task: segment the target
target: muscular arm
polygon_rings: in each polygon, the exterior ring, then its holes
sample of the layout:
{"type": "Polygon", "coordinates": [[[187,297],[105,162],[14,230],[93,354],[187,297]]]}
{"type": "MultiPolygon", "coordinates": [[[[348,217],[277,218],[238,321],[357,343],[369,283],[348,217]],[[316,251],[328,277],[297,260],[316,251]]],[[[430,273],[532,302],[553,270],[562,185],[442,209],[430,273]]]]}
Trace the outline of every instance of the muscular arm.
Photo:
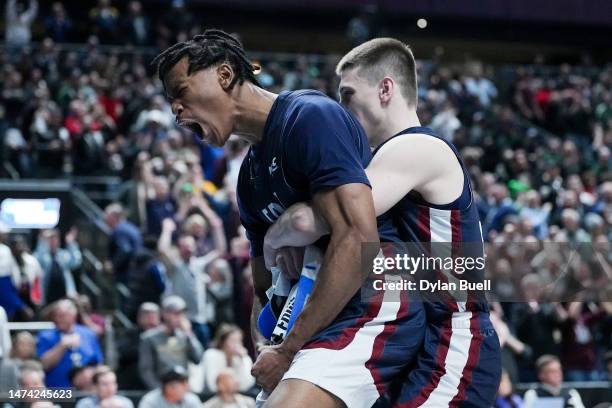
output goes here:
{"type": "MultiPolygon", "coordinates": [[[[340,186],[332,190],[323,191],[316,194],[313,199],[313,205],[330,226],[331,237],[323,262],[309,300],[294,324],[293,329],[282,343],[282,347],[291,354],[295,353],[314,335],[320,330],[330,324],[361,286],[366,276],[362,267],[362,243],[369,242],[378,243],[378,235],[373,204],[369,187],[362,184],[353,183],[340,186]]],[[[364,254],[366,258],[373,258],[376,253],[375,249],[371,254],[364,254]]]]}
{"type": "MultiPolygon", "coordinates": [[[[382,215],[396,204],[412,190],[418,191],[429,201],[445,204],[456,199],[462,191],[463,175],[461,168],[454,154],[444,142],[425,135],[414,134],[409,137],[401,137],[390,141],[376,154],[367,168],[366,173],[371,183],[376,217],[382,215]]],[[[330,233],[330,227],[320,210],[309,203],[297,203],[286,210],[267,233],[264,242],[265,259],[268,267],[275,265],[275,251],[283,247],[290,246],[304,246],[312,243],[322,236],[330,233]]]]}

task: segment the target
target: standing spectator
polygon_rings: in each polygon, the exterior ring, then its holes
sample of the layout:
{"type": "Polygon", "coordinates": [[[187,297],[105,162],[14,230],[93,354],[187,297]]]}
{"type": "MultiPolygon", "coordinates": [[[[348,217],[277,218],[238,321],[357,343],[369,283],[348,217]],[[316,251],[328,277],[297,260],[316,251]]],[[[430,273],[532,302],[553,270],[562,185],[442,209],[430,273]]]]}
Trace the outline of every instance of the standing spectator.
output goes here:
{"type": "Polygon", "coordinates": [[[204,376],[204,392],[209,393],[214,393],[218,391],[217,386],[217,377],[225,370],[231,371],[237,383],[237,391],[245,393],[255,385],[255,380],[251,374],[251,368],[253,363],[246,349],[243,344],[243,334],[241,329],[233,325],[223,325],[218,330],[215,341],[215,347],[207,350],[204,354],[200,366],[204,376]]]}
{"type": "Polygon", "coordinates": [[[117,394],[117,382],[116,375],[109,366],[101,365],[95,369],[92,379],[95,394],[93,396],[84,398],[78,401],[74,408],[96,408],[103,401],[107,399],[114,398],[119,407],[124,408],[133,408],[133,403],[127,398],[117,394]]]}
{"type": "Polygon", "coordinates": [[[12,255],[11,249],[7,246],[0,242],[0,308],[11,320],[18,313],[27,318],[33,317],[33,312],[20,298],[18,290],[15,286],[13,276],[18,268],[12,255]]]}
{"type": "Polygon", "coordinates": [[[37,355],[42,363],[47,375],[46,382],[48,387],[70,387],[70,373],[73,368],[83,366],[101,364],[103,359],[99,343],[93,331],[76,323],[77,309],[73,302],[69,300],[60,300],[54,306],[52,312],[52,319],[56,327],[49,330],[43,330],[38,334],[37,355]]]}
{"type": "Polygon", "coordinates": [[[115,42],[119,18],[119,12],[115,7],[111,6],[111,0],[98,0],[98,5],[90,11],[89,16],[93,23],[94,27],[94,32],[99,38],[102,43],[115,42]]]}
{"type": "Polygon", "coordinates": [[[169,296],[162,301],[162,325],[142,333],[139,349],[139,369],[142,380],[149,389],[159,387],[161,375],[177,365],[187,369],[188,362],[198,363],[202,355],[202,347],[191,329],[191,325],[185,315],[186,305],[185,301],[177,296],[169,296]]]}
{"type": "Polygon", "coordinates": [[[73,226],[65,236],[66,248],[64,249],[60,248],[60,234],[58,230],[46,230],[41,233],[35,255],[39,262],[43,270],[43,298],[45,304],[50,304],[64,297],[76,297],[77,293],[77,289],[74,277],[72,271],[81,266],[82,260],[82,255],[77,240],[77,230],[73,226]]]}
{"type": "Polygon", "coordinates": [[[139,46],[148,45],[150,42],[150,23],[148,18],[143,14],[141,1],[130,1],[128,5],[128,14],[124,21],[124,29],[128,39],[131,44],[139,46]]]}
{"type": "Polygon", "coordinates": [[[188,377],[187,372],[183,366],[176,366],[169,369],[162,374],[160,380],[160,386],[144,395],[139,403],[138,408],[201,408],[202,405],[200,399],[194,394],[188,391],[188,377]]]}
{"type": "Polygon", "coordinates": [[[217,391],[216,396],[207,401],[203,404],[203,408],[231,408],[235,407],[246,408],[253,408],[256,406],[253,398],[242,395],[238,393],[239,389],[239,384],[231,370],[222,370],[218,375],[216,379],[216,385],[217,391]]]}
{"type": "Polygon", "coordinates": [[[133,327],[127,330],[123,335],[118,338],[117,348],[119,352],[119,365],[121,369],[118,373],[119,379],[118,379],[121,389],[137,390],[141,390],[146,388],[140,377],[138,366],[139,344],[135,339],[139,339],[144,332],[158,327],[160,323],[160,313],[158,304],[146,302],[140,305],[137,315],[137,324],[133,327]]]}
{"type": "Polygon", "coordinates": [[[47,35],[51,37],[56,43],[63,43],[68,41],[73,27],[73,23],[66,13],[65,6],[60,2],[58,1],[52,4],[52,15],[47,17],[44,22],[47,35]]]}
{"type": "Polygon", "coordinates": [[[597,365],[597,352],[593,334],[592,328],[601,316],[600,312],[589,310],[589,305],[582,302],[570,302],[565,308],[559,304],[557,307],[560,318],[562,339],[561,344],[561,357],[566,375],[569,381],[594,381],[598,380],[597,365]]]}
{"type": "Polygon", "coordinates": [[[171,237],[176,228],[176,224],[170,219],[165,219],[158,245],[158,252],[163,255],[169,265],[167,294],[180,296],[186,302],[187,316],[200,343],[206,348],[210,337],[209,319],[210,315],[207,303],[207,286],[210,280],[205,270],[206,266],[219,255],[214,251],[202,257],[195,257],[196,244],[193,237],[183,234],[178,237],[178,247],[174,247],[171,243],[171,237]]]}
{"type": "Polygon", "coordinates": [[[136,254],[128,275],[128,288],[130,291],[130,297],[126,300],[125,309],[125,314],[130,320],[135,321],[137,312],[142,303],[149,302],[159,304],[162,295],[166,289],[167,279],[166,266],[161,262],[160,257],[156,251],[157,241],[156,237],[147,235],[144,239],[144,246],[136,254]]]}
{"type": "Polygon", "coordinates": [[[159,176],[154,178],[151,183],[152,197],[146,201],[147,221],[147,233],[156,236],[161,233],[161,228],[162,220],[169,218],[174,219],[177,209],[176,204],[170,194],[169,184],[167,178],[159,176]]]}
{"type": "Polygon", "coordinates": [[[524,400],[525,408],[530,408],[535,406],[537,400],[541,398],[547,398],[560,397],[564,399],[564,408],[584,408],[583,402],[577,390],[573,389],[562,389],[563,377],[563,373],[560,361],[557,357],[550,355],[543,355],[535,362],[540,383],[535,389],[531,389],[526,392],[524,396],[524,400]]]}
{"type": "Polygon", "coordinates": [[[30,44],[31,36],[31,27],[32,23],[36,17],[38,10],[38,4],[36,0],[30,0],[28,9],[24,11],[23,5],[15,0],[7,0],[6,5],[6,24],[5,39],[9,52],[18,50],[30,44]]]}
{"type": "Polygon", "coordinates": [[[105,221],[111,230],[111,234],[109,238],[109,256],[111,265],[110,267],[115,275],[116,279],[121,282],[126,282],[131,261],[135,255],[143,245],[142,237],[138,227],[126,220],[123,208],[119,203],[111,203],[105,209],[105,221]]]}
{"type": "Polygon", "coordinates": [[[497,89],[491,80],[483,76],[483,68],[481,63],[475,63],[472,69],[474,76],[470,76],[465,79],[465,88],[469,94],[477,98],[480,103],[483,107],[489,107],[493,98],[497,97],[498,93],[497,89]]]}
{"type": "MultiPolygon", "coordinates": [[[[33,309],[42,304],[42,269],[38,260],[31,254],[24,238],[21,234],[11,237],[10,246],[14,261],[13,282],[21,299],[28,308],[33,309]]],[[[26,319],[29,320],[29,317],[26,313],[26,319]]]]}

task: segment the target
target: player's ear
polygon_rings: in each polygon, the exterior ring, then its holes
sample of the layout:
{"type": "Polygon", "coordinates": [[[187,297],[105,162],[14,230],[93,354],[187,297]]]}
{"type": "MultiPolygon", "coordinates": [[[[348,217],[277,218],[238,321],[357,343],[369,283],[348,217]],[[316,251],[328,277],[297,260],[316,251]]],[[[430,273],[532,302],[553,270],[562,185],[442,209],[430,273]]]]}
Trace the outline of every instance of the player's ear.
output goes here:
{"type": "Polygon", "coordinates": [[[394,80],[389,77],[384,77],[379,86],[379,98],[381,103],[385,104],[389,103],[393,95],[394,89],[394,80]]]}
{"type": "Polygon", "coordinates": [[[217,72],[219,83],[224,90],[228,90],[234,79],[235,73],[232,67],[228,64],[223,63],[217,68],[217,72]]]}

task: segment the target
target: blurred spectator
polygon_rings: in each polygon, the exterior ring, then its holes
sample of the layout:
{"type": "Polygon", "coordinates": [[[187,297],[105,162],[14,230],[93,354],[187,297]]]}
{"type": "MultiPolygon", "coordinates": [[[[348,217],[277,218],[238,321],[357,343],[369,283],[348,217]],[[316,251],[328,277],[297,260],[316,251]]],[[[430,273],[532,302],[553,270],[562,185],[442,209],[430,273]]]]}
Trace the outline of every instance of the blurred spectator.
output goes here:
{"type": "Polygon", "coordinates": [[[146,201],[147,221],[147,233],[153,235],[158,236],[161,232],[161,225],[163,220],[167,218],[174,219],[177,209],[176,203],[170,194],[169,184],[167,178],[159,176],[153,179],[149,188],[151,191],[151,197],[146,201]]]}
{"type": "Polygon", "coordinates": [[[227,260],[220,258],[214,260],[208,265],[207,272],[210,280],[208,285],[209,303],[209,308],[212,309],[209,313],[211,319],[217,326],[223,323],[230,323],[235,321],[232,301],[233,287],[233,278],[231,267],[227,260]]]}
{"type": "Polygon", "coordinates": [[[6,356],[10,354],[12,346],[10,334],[8,327],[8,318],[4,308],[0,305],[0,355],[6,356]]]}
{"type": "Polygon", "coordinates": [[[210,279],[206,271],[206,266],[219,255],[215,250],[202,257],[195,257],[196,244],[193,237],[182,233],[178,238],[178,247],[171,245],[171,238],[176,228],[176,224],[170,219],[164,219],[162,231],[158,245],[158,251],[164,258],[167,264],[171,266],[168,272],[168,281],[167,294],[181,297],[186,303],[186,312],[192,326],[193,330],[203,347],[207,347],[210,336],[210,329],[209,325],[210,315],[207,302],[207,289],[210,279]]]}
{"type": "Polygon", "coordinates": [[[250,408],[255,408],[255,401],[253,398],[242,395],[239,394],[239,385],[232,370],[223,370],[218,373],[215,384],[217,389],[216,396],[210,399],[203,404],[203,408],[229,408],[233,407],[250,408]]]}
{"type": "Polygon", "coordinates": [[[496,98],[498,94],[497,89],[491,80],[483,76],[483,68],[481,63],[475,63],[472,67],[472,76],[468,76],[465,80],[465,87],[468,93],[478,98],[481,105],[486,108],[490,106],[492,99],[496,98]]]}
{"type": "Polygon", "coordinates": [[[498,390],[498,394],[495,403],[494,408],[525,408],[523,401],[519,395],[513,393],[513,385],[507,372],[504,370],[502,372],[501,379],[498,390]]]}
{"type": "Polygon", "coordinates": [[[100,365],[95,370],[93,374],[92,380],[94,387],[94,396],[84,398],[78,401],[74,408],[95,408],[99,406],[102,401],[113,398],[115,403],[122,408],[133,408],[133,404],[131,400],[123,396],[117,394],[117,381],[115,373],[108,366],[100,365]]]}
{"type": "Polygon", "coordinates": [[[146,236],[144,239],[144,246],[137,251],[128,275],[128,280],[127,284],[130,291],[130,295],[125,304],[125,314],[130,320],[134,321],[140,306],[145,302],[160,303],[161,297],[166,289],[167,281],[166,266],[160,261],[160,256],[157,252],[157,239],[153,236],[146,236]]]}
{"type": "Polygon", "coordinates": [[[128,4],[128,13],[123,22],[124,29],[130,43],[139,46],[148,45],[150,41],[150,22],[148,17],[144,15],[140,1],[130,1],[128,4]]]}
{"type": "Polygon", "coordinates": [[[67,14],[64,5],[58,1],[53,3],[52,8],[52,14],[45,19],[44,23],[47,35],[52,38],[54,42],[61,43],[66,42],[70,39],[70,35],[73,28],[73,23],[67,14]]]}
{"type": "Polygon", "coordinates": [[[517,363],[516,362],[516,357],[519,356],[524,359],[530,358],[531,354],[531,350],[529,346],[519,340],[511,333],[510,329],[497,310],[493,310],[491,313],[491,321],[500,341],[501,351],[501,357],[502,365],[511,382],[516,382],[519,380],[517,363]]]}
{"type": "Polygon", "coordinates": [[[431,128],[435,130],[439,134],[446,139],[452,142],[454,139],[455,132],[461,127],[461,123],[457,117],[457,111],[453,104],[449,102],[447,102],[442,110],[434,116],[431,122],[431,128]]]}
{"type": "Polygon", "coordinates": [[[233,375],[234,380],[237,382],[237,392],[246,392],[255,385],[255,381],[251,373],[251,368],[253,363],[246,349],[243,344],[243,333],[239,327],[232,325],[223,325],[218,329],[215,339],[215,347],[205,350],[200,367],[204,375],[204,393],[214,393],[218,391],[217,386],[217,377],[225,370],[229,370],[233,375]]]}
{"type": "Polygon", "coordinates": [[[188,391],[188,377],[186,369],[182,366],[176,366],[168,369],[160,376],[160,386],[144,395],[138,404],[138,408],[173,408],[177,407],[186,408],[201,408],[201,401],[196,395],[188,391]]]}
{"type": "Polygon", "coordinates": [[[593,336],[592,329],[594,325],[602,316],[598,310],[591,310],[590,305],[579,302],[571,302],[565,307],[558,305],[558,313],[560,317],[562,338],[561,357],[565,371],[566,378],[570,381],[591,381],[598,380],[597,365],[597,352],[593,336]]]}
{"type": "MultiPolygon", "coordinates": [[[[516,304],[514,312],[514,322],[517,332],[517,337],[526,344],[530,345],[533,355],[533,361],[546,354],[560,355],[560,350],[559,345],[555,338],[555,333],[558,329],[560,324],[555,305],[537,302],[541,295],[542,278],[535,274],[529,274],[522,278],[521,286],[525,297],[525,302],[521,302],[516,304]]],[[[523,370],[521,377],[523,381],[534,381],[536,378],[530,374],[533,370],[532,360],[527,369],[523,370]]]]}
{"type": "Polygon", "coordinates": [[[202,355],[202,347],[192,331],[189,321],[185,316],[186,304],[184,300],[177,296],[169,296],[162,301],[162,325],[158,327],[148,330],[142,334],[139,349],[139,369],[141,378],[149,390],[160,386],[160,378],[163,373],[178,365],[187,370],[188,362],[198,363],[202,355]]]}
{"type": "Polygon", "coordinates": [[[30,252],[24,237],[21,235],[15,235],[9,240],[14,262],[13,277],[13,282],[18,292],[20,299],[29,309],[22,317],[28,320],[32,317],[30,310],[33,310],[42,304],[42,279],[43,273],[39,262],[30,252]]]}
{"type": "Polygon", "coordinates": [[[27,320],[33,316],[33,312],[29,306],[21,300],[18,289],[15,285],[13,276],[17,275],[19,270],[12,255],[11,248],[0,242],[0,307],[10,320],[14,318],[15,314],[19,314],[27,320]]]}
{"type": "Polygon", "coordinates": [[[125,214],[122,206],[117,203],[109,204],[105,209],[105,221],[111,231],[109,239],[109,254],[110,264],[105,268],[112,270],[117,280],[121,282],[126,282],[130,265],[135,255],[143,245],[141,235],[139,229],[133,224],[125,219],[125,214]]]}
{"type": "Polygon", "coordinates": [[[70,383],[75,390],[84,393],[94,393],[94,387],[93,378],[95,369],[90,365],[86,365],[84,366],[77,366],[72,368],[69,374],[70,383]]]}
{"type": "Polygon", "coordinates": [[[160,325],[160,314],[159,307],[156,303],[145,302],[140,305],[137,314],[136,325],[126,331],[123,335],[118,338],[117,347],[119,354],[119,365],[121,369],[118,373],[118,379],[121,389],[136,390],[141,390],[146,388],[140,377],[138,365],[139,351],[139,342],[134,339],[141,339],[141,334],[148,330],[154,329],[160,325]]]}
{"type": "Polygon", "coordinates": [[[10,350],[10,340],[7,340],[8,334],[7,319],[3,308],[0,306],[0,393],[6,392],[10,390],[14,390],[18,387],[19,369],[15,361],[9,358],[10,350]]]}
{"type": "Polygon", "coordinates": [[[16,0],[7,0],[6,5],[6,12],[5,39],[8,49],[14,52],[28,45],[31,39],[31,26],[38,12],[38,2],[35,0],[30,0],[28,9],[24,10],[24,5],[16,0]]]}
{"type": "Polygon", "coordinates": [[[73,299],[78,309],[78,323],[79,323],[90,329],[100,338],[104,335],[105,329],[106,318],[101,314],[93,312],[90,298],[86,295],[82,295],[82,294],[73,299]]]}
{"type": "Polygon", "coordinates": [[[94,32],[100,39],[104,43],[113,43],[117,38],[117,32],[119,21],[119,12],[116,7],[111,6],[111,0],[98,0],[97,6],[90,10],[89,16],[94,26],[94,32]]]}
{"type": "Polygon", "coordinates": [[[27,331],[23,331],[18,333],[14,336],[12,352],[11,353],[11,358],[15,361],[20,364],[26,361],[32,360],[36,359],[36,340],[30,332],[27,331]]]}
{"type": "Polygon", "coordinates": [[[103,363],[103,358],[99,343],[93,331],[76,323],[77,315],[77,308],[71,300],[60,300],[52,308],[52,319],[57,328],[38,332],[37,355],[42,363],[46,373],[46,382],[48,387],[67,387],[71,385],[69,376],[72,368],[103,363]]]}
{"type": "Polygon", "coordinates": [[[30,360],[22,363],[20,369],[19,386],[25,389],[45,388],[45,374],[42,366],[40,362],[35,360],[30,360]]]}
{"type": "Polygon", "coordinates": [[[82,260],[82,255],[77,240],[77,231],[74,227],[65,235],[66,249],[60,248],[60,234],[58,230],[46,230],[42,232],[39,237],[38,245],[35,251],[35,255],[43,269],[43,291],[45,304],[49,304],[65,297],[76,297],[77,293],[77,289],[73,273],[73,271],[81,266],[82,260]]]}
{"type": "Polygon", "coordinates": [[[572,408],[584,408],[583,402],[577,390],[573,389],[566,389],[562,388],[563,378],[563,373],[560,361],[557,357],[550,355],[544,355],[537,360],[536,365],[538,376],[540,383],[537,388],[528,390],[524,396],[524,402],[525,408],[530,408],[535,406],[537,400],[542,399],[559,397],[563,399],[564,403],[563,407],[572,408]]]}

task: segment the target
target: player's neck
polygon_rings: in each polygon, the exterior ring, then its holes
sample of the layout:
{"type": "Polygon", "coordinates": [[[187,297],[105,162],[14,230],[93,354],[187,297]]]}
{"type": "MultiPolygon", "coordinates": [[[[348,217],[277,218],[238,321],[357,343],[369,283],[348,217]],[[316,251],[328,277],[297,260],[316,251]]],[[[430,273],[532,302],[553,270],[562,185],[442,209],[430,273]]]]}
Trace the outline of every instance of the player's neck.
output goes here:
{"type": "Polygon", "coordinates": [[[384,122],[384,128],[378,133],[379,137],[377,141],[376,146],[384,142],[390,138],[408,128],[422,126],[415,110],[408,108],[402,108],[400,109],[395,109],[394,112],[389,112],[385,121],[384,122]]]}
{"type": "Polygon", "coordinates": [[[267,91],[254,85],[246,81],[243,85],[238,85],[236,90],[235,101],[235,107],[236,125],[233,132],[253,145],[262,142],[266,122],[272,106],[278,95],[267,91]]]}

